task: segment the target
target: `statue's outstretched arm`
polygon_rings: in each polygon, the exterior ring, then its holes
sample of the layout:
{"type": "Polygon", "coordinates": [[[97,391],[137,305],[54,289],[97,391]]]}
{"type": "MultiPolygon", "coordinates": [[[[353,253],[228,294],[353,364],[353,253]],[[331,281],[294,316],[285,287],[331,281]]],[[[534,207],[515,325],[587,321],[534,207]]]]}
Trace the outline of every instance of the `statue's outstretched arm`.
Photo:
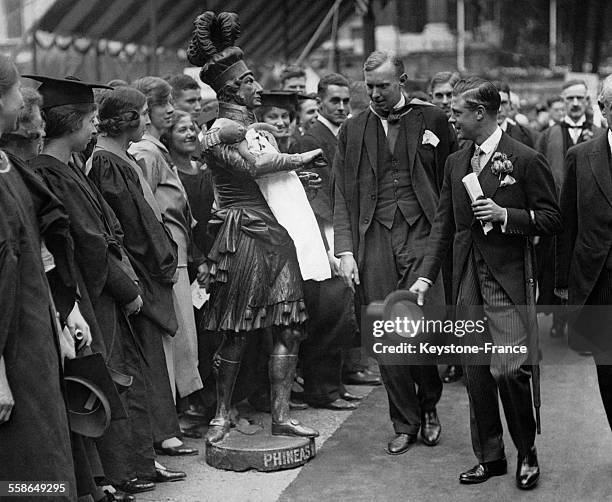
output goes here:
{"type": "Polygon", "coordinates": [[[216,165],[220,165],[253,178],[258,178],[272,173],[299,170],[314,161],[317,165],[323,161],[322,150],[318,149],[298,154],[292,154],[261,152],[254,153],[248,150],[248,145],[245,139],[246,128],[237,122],[227,119],[218,119],[210,130],[205,134],[202,146],[206,160],[211,161],[216,165]]]}

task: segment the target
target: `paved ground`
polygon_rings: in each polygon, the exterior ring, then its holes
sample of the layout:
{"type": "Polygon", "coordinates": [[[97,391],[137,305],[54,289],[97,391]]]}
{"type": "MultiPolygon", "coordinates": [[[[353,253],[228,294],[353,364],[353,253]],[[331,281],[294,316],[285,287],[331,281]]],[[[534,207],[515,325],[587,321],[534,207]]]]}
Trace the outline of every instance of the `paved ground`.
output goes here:
{"type": "MultiPolygon", "coordinates": [[[[296,469],[269,473],[249,472],[238,473],[214,469],[206,464],[204,455],[205,445],[203,440],[186,440],[189,445],[200,449],[201,455],[194,457],[173,458],[169,457],[159,457],[159,460],[170,468],[179,469],[187,472],[188,478],[182,482],[158,484],[155,491],[135,495],[138,501],[157,502],[244,502],[276,501],[282,492],[298,475],[301,469],[296,469]]],[[[327,410],[308,409],[303,411],[294,411],[291,415],[304,423],[319,430],[320,436],[315,440],[318,453],[324,444],[353,412],[335,412],[327,410]]],[[[353,394],[366,396],[374,387],[356,386],[347,386],[353,394]]],[[[253,418],[269,428],[269,417],[262,414],[254,414],[253,418]]]]}
{"type": "MultiPolygon", "coordinates": [[[[384,447],[392,432],[387,418],[386,397],[383,388],[376,388],[358,410],[352,413],[310,409],[294,413],[297,418],[321,431],[321,437],[317,439],[318,456],[304,468],[272,473],[236,473],[215,470],[206,465],[203,456],[179,459],[162,458],[171,467],[185,470],[189,476],[185,482],[158,485],[156,491],[138,495],[137,501],[283,501],[338,500],[363,501],[379,500],[436,501],[480,501],[501,500],[590,501],[611,500],[612,474],[612,436],[599,398],[593,361],[565,349],[562,341],[548,339],[549,319],[543,319],[541,325],[544,360],[542,366],[542,412],[543,434],[537,438],[542,474],[541,485],[536,491],[525,493],[515,489],[513,481],[516,453],[511,441],[506,435],[506,452],[509,462],[509,474],[474,487],[460,486],[457,481],[458,473],[475,464],[469,437],[467,396],[461,383],[446,385],[439,408],[443,429],[442,441],[435,449],[417,445],[404,455],[392,457],[384,453],[384,447]]],[[[363,394],[373,391],[371,387],[352,387],[352,391],[363,394]]],[[[189,441],[204,451],[203,441],[189,441]]]]}

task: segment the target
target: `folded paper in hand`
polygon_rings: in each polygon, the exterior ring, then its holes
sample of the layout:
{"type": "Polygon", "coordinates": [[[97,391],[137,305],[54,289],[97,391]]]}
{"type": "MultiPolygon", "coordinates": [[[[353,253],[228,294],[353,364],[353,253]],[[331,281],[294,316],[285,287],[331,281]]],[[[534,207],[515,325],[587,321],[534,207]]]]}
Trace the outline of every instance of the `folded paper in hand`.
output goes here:
{"type": "Polygon", "coordinates": [[[199,310],[204,304],[208,299],[210,295],[206,290],[207,289],[201,288],[197,280],[194,280],[191,286],[192,303],[195,308],[199,310]]]}
{"type": "MultiPolygon", "coordinates": [[[[467,192],[472,203],[481,197],[484,197],[484,195],[476,173],[472,172],[465,176],[462,181],[467,192]]],[[[493,224],[490,222],[481,222],[485,236],[491,230],[493,229],[493,224]]]]}

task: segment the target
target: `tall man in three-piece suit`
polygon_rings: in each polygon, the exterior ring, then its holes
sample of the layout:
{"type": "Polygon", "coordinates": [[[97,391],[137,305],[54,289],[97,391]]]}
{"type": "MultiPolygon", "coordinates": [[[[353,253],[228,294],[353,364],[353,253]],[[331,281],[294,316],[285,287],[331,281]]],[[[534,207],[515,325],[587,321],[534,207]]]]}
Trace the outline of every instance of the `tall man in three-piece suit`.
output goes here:
{"type": "Polygon", "coordinates": [[[553,234],[561,230],[561,221],[552,174],[543,156],[502,132],[495,121],[501,98],[492,82],[473,77],[457,83],[453,90],[451,122],[455,123],[459,138],[471,139],[474,144],[451,155],[447,161],[440,201],[419,278],[410,289],[422,298],[436,278],[453,236],[453,295],[459,319],[466,311],[478,319],[488,319],[482,334],[475,330],[462,338],[466,346],[491,342],[495,345],[516,347],[512,354],[494,354],[482,364],[464,357],[464,371],[469,398],[472,444],[479,464],[460,475],[460,482],[466,484],[484,482],[492,476],[505,474],[507,470],[498,405],[498,391],[501,398],[510,434],[518,450],[516,481],[519,488],[526,489],[535,486],[540,475],[534,443],[536,431],[531,399],[530,374],[526,369],[531,354],[521,352],[521,347],[529,347],[528,335],[537,336],[530,236],[553,234]],[[471,171],[477,174],[484,196],[472,203],[461,180],[471,171]],[[494,227],[484,234],[483,223],[489,223],[494,227]]]}
{"type": "MultiPolygon", "coordinates": [[[[565,232],[557,237],[556,284],[555,293],[567,300],[575,316],[574,329],[569,331],[569,343],[575,349],[592,351],[596,365],[600,392],[609,423],[612,427],[612,316],[611,312],[612,297],[612,131],[608,129],[607,134],[603,134],[569,149],[565,161],[565,173],[560,202],[565,232]]],[[[608,76],[603,83],[598,105],[612,128],[612,76],[608,76]]]]}
{"type": "MultiPolygon", "coordinates": [[[[364,76],[371,103],[370,107],[344,123],[340,130],[334,164],[335,190],[334,215],[335,254],[341,259],[340,274],[349,287],[359,286],[363,306],[373,301],[382,301],[396,289],[406,289],[417,278],[416,271],[421,262],[434,216],[443,177],[443,166],[450,149],[452,130],[449,126],[446,115],[436,107],[414,100],[407,103],[400,89],[407,78],[401,60],[385,52],[376,51],[370,55],[364,65],[364,76]]],[[[388,444],[388,454],[403,454],[416,440],[420,429],[423,442],[432,446],[438,443],[441,428],[436,412],[436,405],[441,395],[442,385],[435,365],[417,366],[380,364],[381,375],[388,394],[390,414],[396,435],[388,444]]],[[[444,293],[441,282],[429,297],[432,303],[444,305],[444,293]]]]}

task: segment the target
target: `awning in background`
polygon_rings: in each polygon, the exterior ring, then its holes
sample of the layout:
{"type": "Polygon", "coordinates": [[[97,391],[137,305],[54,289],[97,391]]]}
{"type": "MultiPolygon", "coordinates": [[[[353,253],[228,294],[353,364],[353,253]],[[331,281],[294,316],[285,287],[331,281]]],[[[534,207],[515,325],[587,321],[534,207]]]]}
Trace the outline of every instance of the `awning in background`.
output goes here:
{"type": "MultiPolygon", "coordinates": [[[[197,15],[206,10],[237,12],[240,18],[242,33],[238,43],[249,59],[263,61],[290,61],[296,59],[307,44],[334,3],[329,0],[128,0],[57,0],[41,18],[36,28],[54,34],[98,40],[102,39],[172,49],[186,49],[193,29],[193,21],[197,15]]],[[[339,9],[340,24],[355,11],[355,0],[343,0],[339,9]]],[[[328,26],[315,43],[315,48],[330,37],[330,30],[328,26]]]]}

